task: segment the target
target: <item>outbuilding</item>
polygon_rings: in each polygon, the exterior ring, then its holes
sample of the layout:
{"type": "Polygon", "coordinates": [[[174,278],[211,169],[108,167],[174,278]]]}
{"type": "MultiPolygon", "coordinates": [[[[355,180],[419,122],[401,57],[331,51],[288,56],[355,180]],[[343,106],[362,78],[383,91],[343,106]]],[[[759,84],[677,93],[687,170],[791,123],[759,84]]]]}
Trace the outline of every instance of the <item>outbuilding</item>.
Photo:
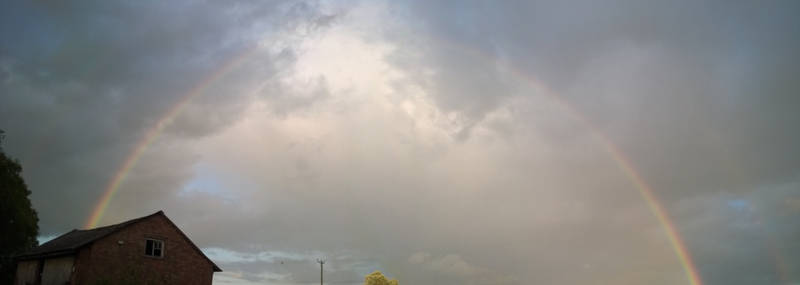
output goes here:
{"type": "Polygon", "coordinates": [[[153,214],[113,225],[86,230],[73,230],[45,243],[17,257],[17,266],[15,284],[21,285],[108,284],[212,284],[213,273],[221,271],[161,210],[153,214]]]}

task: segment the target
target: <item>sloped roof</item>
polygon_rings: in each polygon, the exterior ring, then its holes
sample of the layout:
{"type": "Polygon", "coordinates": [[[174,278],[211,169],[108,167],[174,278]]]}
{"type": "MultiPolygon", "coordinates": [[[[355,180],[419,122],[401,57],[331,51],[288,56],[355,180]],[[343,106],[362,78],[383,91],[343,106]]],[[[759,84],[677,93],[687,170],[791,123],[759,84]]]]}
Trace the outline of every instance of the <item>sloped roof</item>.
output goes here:
{"type": "Polygon", "coordinates": [[[86,230],[80,230],[74,229],[37,247],[17,256],[17,259],[24,260],[65,255],[76,253],[79,249],[120,230],[128,226],[153,216],[160,215],[164,217],[188,242],[197,252],[211,263],[215,272],[223,271],[201,251],[161,210],[153,214],[112,225],[86,230]]]}

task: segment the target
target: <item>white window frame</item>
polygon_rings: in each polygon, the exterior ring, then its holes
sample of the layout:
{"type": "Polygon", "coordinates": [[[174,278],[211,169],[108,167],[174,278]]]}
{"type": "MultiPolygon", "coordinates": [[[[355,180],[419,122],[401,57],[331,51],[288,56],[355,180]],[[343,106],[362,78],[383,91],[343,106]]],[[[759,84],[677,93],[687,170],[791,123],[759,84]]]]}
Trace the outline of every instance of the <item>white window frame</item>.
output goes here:
{"type": "Polygon", "coordinates": [[[165,241],[163,240],[151,238],[146,238],[145,241],[145,256],[156,258],[163,258],[165,255],[165,241]],[[152,252],[148,253],[147,250],[147,243],[149,242],[152,241],[153,243],[152,252]],[[155,255],[155,252],[157,248],[160,250],[160,255],[155,255]]]}

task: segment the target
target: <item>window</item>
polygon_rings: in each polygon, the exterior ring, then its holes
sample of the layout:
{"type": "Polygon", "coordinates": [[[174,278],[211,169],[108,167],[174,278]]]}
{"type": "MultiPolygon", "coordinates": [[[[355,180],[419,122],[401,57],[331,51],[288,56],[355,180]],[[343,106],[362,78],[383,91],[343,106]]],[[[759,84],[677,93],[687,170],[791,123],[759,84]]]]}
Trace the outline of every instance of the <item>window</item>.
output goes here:
{"type": "Polygon", "coordinates": [[[146,239],[145,254],[146,256],[159,257],[163,257],[164,249],[164,242],[160,240],[150,239],[146,239]]]}

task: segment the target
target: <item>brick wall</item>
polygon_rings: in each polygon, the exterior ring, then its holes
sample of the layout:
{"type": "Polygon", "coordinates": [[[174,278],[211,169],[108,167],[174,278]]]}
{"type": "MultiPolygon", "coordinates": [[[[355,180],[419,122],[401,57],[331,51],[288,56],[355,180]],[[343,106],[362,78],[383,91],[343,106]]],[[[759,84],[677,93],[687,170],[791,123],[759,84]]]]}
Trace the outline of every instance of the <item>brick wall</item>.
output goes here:
{"type": "Polygon", "coordinates": [[[94,242],[91,246],[86,247],[79,252],[75,264],[75,273],[73,277],[73,284],[200,284],[210,285],[213,273],[213,267],[199,252],[192,247],[163,215],[154,215],[94,242]],[[162,258],[145,256],[145,241],[148,237],[164,241],[164,253],[162,258]]]}

